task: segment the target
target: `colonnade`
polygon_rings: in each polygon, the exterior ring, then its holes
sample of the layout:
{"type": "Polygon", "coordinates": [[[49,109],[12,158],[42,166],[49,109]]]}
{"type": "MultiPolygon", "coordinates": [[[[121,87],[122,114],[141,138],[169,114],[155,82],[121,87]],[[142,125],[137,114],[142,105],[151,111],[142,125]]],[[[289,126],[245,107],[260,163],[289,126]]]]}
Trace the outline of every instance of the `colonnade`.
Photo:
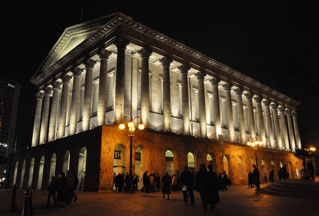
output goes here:
{"type": "MultiPolygon", "coordinates": [[[[191,86],[189,81],[190,70],[195,71],[194,76],[197,81],[198,95],[199,133],[201,137],[207,137],[208,130],[215,130],[212,138],[219,139],[227,130],[229,142],[238,142],[235,135],[239,133],[239,143],[245,144],[248,138],[262,138],[265,147],[290,151],[301,148],[299,132],[296,113],[283,103],[271,100],[258,94],[244,86],[234,85],[228,80],[224,80],[217,76],[210,75],[209,71],[202,69],[196,70],[187,63],[179,63],[177,69],[180,73],[181,91],[181,104],[182,110],[180,118],[182,122],[181,133],[186,134],[191,134],[190,126],[195,121],[190,117],[193,110],[190,110],[191,104],[190,90],[191,86]],[[221,119],[220,91],[224,91],[225,99],[225,110],[227,118],[227,127],[222,126],[221,119]],[[207,110],[206,102],[208,93],[207,88],[208,84],[212,90],[212,106],[207,110]],[[208,116],[212,116],[215,122],[207,122],[208,116]],[[238,131],[235,130],[235,117],[238,122],[238,131]],[[234,101],[237,105],[237,109],[233,110],[234,101]],[[244,123],[248,122],[248,128],[244,123]],[[243,110],[247,108],[247,113],[243,110]]],[[[88,57],[83,63],[85,67],[75,67],[42,89],[36,95],[37,102],[35,111],[32,146],[55,140],[66,136],[66,129],[67,121],[69,127],[67,136],[77,134],[77,126],[79,122],[78,112],[80,104],[81,76],[85,70],[84,98],[81,123],[81,131],[86,131],[90,129],[93,89],[93,71],[96,61],[88,57]],[[67,106],[71,102],[69,113],[67,113],[67,106]],[[71,80],[73,80],[72,92],[70,92],[71,86],[71,80]],[[66,119],[69,114],[69,122],[66,119]]],[[[114,43],[117,49],[114,107],[114,125],[123,122],[125,106],[130,106],[124,101],[125,89],[125,80],[126,48],[129,43],[126,39],[119,37],[114,43]]],[[[114,100],[109,98],[106,93],[108,88],[107,84],[108,60],[112,52],[101,46],[97,54],[100,60],[97,114],[97,125],[105,125],[108,100],[114,100]]],[[[141,60],[141,74],[140,113],[142,123],[147,126],[150,122],[150,100],[149,77],[151,49],[143,46],[138,52],[141,60]]],[[[172,108],[171,87],[171,64],[174,60],[168,56],[162,56],[158,60],[162,68],[163,85],[162,92],[162,101],[163,131],[171,131],[172,108]]]]}

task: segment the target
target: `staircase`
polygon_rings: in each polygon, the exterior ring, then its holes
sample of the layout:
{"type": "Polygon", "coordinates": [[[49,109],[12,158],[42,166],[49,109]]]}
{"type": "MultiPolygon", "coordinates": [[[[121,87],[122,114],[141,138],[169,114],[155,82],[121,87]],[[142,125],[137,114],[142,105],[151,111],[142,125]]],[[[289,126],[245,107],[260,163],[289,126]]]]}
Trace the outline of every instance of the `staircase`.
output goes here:
{"type": "Polygon", "coordinates": [[[284,181],[279,181],[262,188],[260,192],[265,194],[283,196],[296,197],[314,199],[319,199],[319,183],[309,180],[282,180],[284,181]]]}

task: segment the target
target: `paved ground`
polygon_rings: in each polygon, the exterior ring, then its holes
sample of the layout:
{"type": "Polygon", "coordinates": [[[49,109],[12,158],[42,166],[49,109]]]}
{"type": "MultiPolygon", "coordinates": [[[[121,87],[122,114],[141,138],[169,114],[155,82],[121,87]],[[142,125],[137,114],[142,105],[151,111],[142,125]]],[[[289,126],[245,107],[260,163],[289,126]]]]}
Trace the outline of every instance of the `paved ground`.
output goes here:
{"type": "MultiPolygon", "coordinates": [[[[153,193],[147,194],[139,192],[135,194],[129,194],[112,192],[104,193],[82,192],[77,193],[79,200],[64,208],[45,207],[46,197],[46,192],[41,192],[35,191],[33,195],[33,204],[35,215],[52,215],[87,216],[113,215],[128,216],[172,216],[205,215],[200,205],[199,193],[195,192],[196,205],[185,205],[182,200],[182,192],[173,192],[171,195],[171,200],[163,200],[161,193],[153,193]]],[[[260,216],[267,215],[275,216],[278,215],[282,216],[287,215],[291,216],[296,215],[319,215],[319,199],[305,199],[289,197],[272,196],[260,193],[256,193],[254,189],[250,189],[246,186],[231,186],[228,191],[220,191],[221,201],[213,212],[207,212],[211,215],[256,215],[260,216]]],[[[22,191],[17,191],[17,212],[9,213],[11,195],[11,191],[5,190],[0,190],[0,215],[21,215],[21,211],[23,200],[22,191]]]]}

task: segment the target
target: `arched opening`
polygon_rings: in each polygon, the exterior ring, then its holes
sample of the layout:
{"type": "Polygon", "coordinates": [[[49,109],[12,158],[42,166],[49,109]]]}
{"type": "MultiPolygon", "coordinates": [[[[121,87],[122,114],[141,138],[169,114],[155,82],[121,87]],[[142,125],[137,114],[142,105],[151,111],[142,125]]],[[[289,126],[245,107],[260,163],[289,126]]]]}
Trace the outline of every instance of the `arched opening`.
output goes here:
{"type": "Polygon", "coordinates": [[[40,161],[39,168],[38,182],[37,189],[40,190],[41,190],[42,186],[43,176],[44,166],[45,160],[44,156],[42,156],[40,161]]]}
{"type": "Polygon", "coordinates": [[[223,168],[228,177],[229,177],[229,163],[228,159],[224,154],[223,159],[223,168]]]}
{"type": "Polygon", "coordinates": [[[283,164],[280,160],[280,168],[284,167],[283,166],[283,164]]]}
{"type": "Polygon", "coordinates": [[[138,188],[139,189],[141,188],[142,184],[143,168],[143,153],[142,146],[141,148],[140,146],[136,148],[135,153],[135,174],[139,177],[138,188]]]}
{"type": "Polygon", "coordinates": [[[77,190],[79,190],[83,191],[84,189],[84,185],[86,170],[87,152],[87,151],[86,147],[82,147],[79,153],[78,171],[77,175],[79,182],[78,187],[77,185],[77,190]]]}
{"type": "Polygon", "coordinates": [[[241,157],[238,157],[237,164],[238,162],[238,170],[239,178],[242,179],[244,178],[243,163],[241,157]]]}
{"type": "Polygon", "coordinates": [[[71,151],[67,150],[64,155],[63,160],[63,166],[62,170],[65,174],[65,176],[68,170],[69,170],[70,164],[70,152],[71,151]]]}
{"type": "Polygon", "coordinates": [[[114,175],[118,175],[120,173],[125,174],[126,169],[125,164],[125,147],[123,145],[119,144],[115,146],[114,151],[114,175]]]}
{"type": "Polygon", "coordinates": [[[50,175],[50,178],[56,175],[56,155],[54,152],[51,157],[50,168],[50,173],[49,171],[50,175]]]}
{"type": "Polygon", "coordinates": [[[33,175],[34,167],[35,160],[33,157],[30,163],[29,176],[28,183],[28,187],[32,186],[33,175]]]}
{"type": "Polygon", "coordinates": [[[296,178],[300,179],[300,173],[298,167],[298,162],[296,162],[296,178]]]}
{"type": "Polygon", "coordinates": [[[16,184],[16,180],[18,171],[18,161],[16,161],[15,166],[13,178],[13,184],[11,185],[15,185],[16,184]]]}
{"type": "Polygon", "coordinates": [[[23,188],[24,186],[24,180],[25,172],[26,162],[24,159],[22,166],[21,174],[20,183],[20,188],[23,188]]]}
{"type": "Polygon", "coordinates": [[[166,171],[171,177],[174,173],[174,159],[173,152],[169,150],[168,149],[165,153],[166,169],[166,171]]]}
{"type": "Polygon", "coordinates": [[[187,155],[188,167],[193,170],[195,169],[195,158],[193,153],[189,152],[187,155]]]}
{"type": "Polygon", "coordinates": [[[206,161],[207,159],[207,164],[209,165],[210,163],[213,167],[213,171],[217,172],[216,171],[217,169],[216,164],[216,160],[214,154],[210,153],[212,154],[207,154],[206,161]]]}
{"type": "Polygon", "coordinates": [[[264,177],[265,175],[266,177],[265,166],[264,160],[261,160],[261,164],[262,174],[263,179],[264,177]]]}

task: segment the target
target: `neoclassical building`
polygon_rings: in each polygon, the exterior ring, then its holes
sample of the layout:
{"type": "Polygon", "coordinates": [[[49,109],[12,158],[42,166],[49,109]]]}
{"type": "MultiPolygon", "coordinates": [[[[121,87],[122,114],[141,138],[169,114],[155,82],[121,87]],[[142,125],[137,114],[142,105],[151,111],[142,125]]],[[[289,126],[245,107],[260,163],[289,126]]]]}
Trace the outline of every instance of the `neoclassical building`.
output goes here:
{"type": "Polygon", "coordinates": [[[271,169],[278,173],[279,168],[286,164],[292,178],[298,178],[301,162],[293,156],[293,152],[301,147],[296,111],[297,101],[193,49],[139,23],[122,13],[116,13],[108,16],[66,28],[30,81],[38,87],[31,148],[16,152],[12,159],[9,186],[16,184],[22,188],[30,185],[38,189],[46,189],[50,177],[61,171],[73,170],[80,178],[79,189],[95,191],[112,189],[114,173],[128,172],[131,163],[133,171],[140,176],[147,170],[158,172],[161,176],[166,172],[178,174],[186,164],[196,171],[201,163],[212,163],[217,172],[226,171],[235,184],[247,183],[247,176],[256,160],[262,174],[268,175],[271,169]],[[119,130],[118,124],[125,123],[131,120],[136,124],[143,123],[145,128],[142,132],[136,129],[130,149],[130,140],[127,129],[119,130]],[[250,147],[246,143],[260,140],[257,150],[250,147]]]}

